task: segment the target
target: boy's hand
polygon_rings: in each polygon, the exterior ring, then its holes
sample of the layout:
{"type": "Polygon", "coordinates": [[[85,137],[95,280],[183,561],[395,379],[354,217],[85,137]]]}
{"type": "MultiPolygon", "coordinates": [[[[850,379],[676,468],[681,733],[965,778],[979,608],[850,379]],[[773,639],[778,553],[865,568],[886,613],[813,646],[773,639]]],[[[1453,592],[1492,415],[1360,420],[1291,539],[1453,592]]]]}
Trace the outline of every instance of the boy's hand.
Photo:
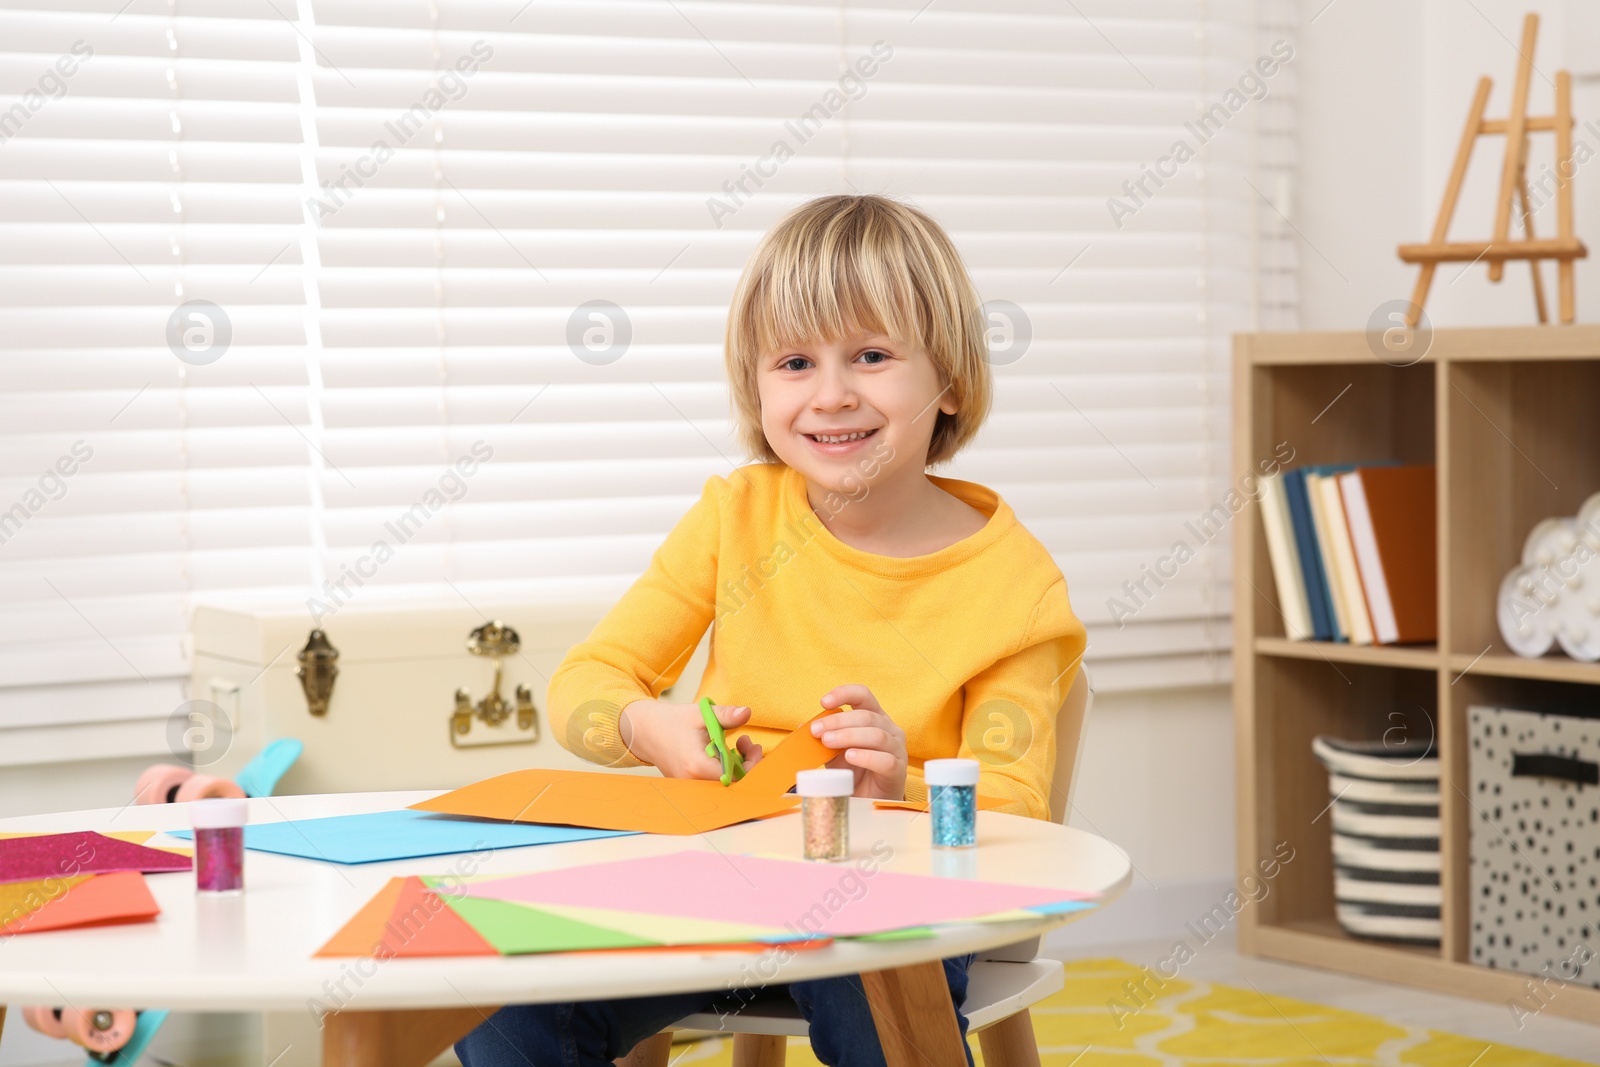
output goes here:
{"type": "Polygon", "coordinates": [[[851,710],[821,717],[812,724],[812,731],[827,747],[844,750],[826,765],[832,768],[847,767],[855,772],[855,796],[903,800],[907,766],[905,733],[881,708],[872,692],[864,685],[842,685],[821,697],[821,705],[829,710],[848,703],[851,710]]]}
{"type": "MultiPolygon", "coordinates": [[[[619,718],[618,727],[624,743],[637,758],[658,768],[664,776],[718,780],[723,773],[720,758],[705,754],[710,739],[698,704],[679,704],[641,699],[627,705],[619,718]]],[[[750,718],[750,708],[742,706],[713,705],[718,720],[725,730],[744,725],[750,718]]],[[[748,771],[761,759],[762,749],[749,735],[739,735],[734,744],[748,771]]]]}

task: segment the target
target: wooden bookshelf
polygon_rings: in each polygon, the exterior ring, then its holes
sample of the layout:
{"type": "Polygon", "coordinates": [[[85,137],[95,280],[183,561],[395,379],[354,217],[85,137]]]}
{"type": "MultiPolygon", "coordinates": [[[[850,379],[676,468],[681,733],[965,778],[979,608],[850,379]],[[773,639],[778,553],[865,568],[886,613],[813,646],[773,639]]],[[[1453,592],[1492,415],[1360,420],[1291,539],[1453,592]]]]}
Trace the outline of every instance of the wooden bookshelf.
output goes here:
{"type": "MultiPolygon", "coordinates": [[[[1363,332],[1237,335],[1234,342],[1234,485],[1258,473],[1283,441],[1295,448],[1291,465],[1389,460],[1437,465],[1438,645],[1376,647],[1287,639],[1257,508],[1241,514],[1235,539],[1234,674],[1240,874],[1260,875],[1258,864],[1285,841],[1297,850],[1263,898],[1240,914],[1240,951],[1490,1001],[1524,1000],[1530,975],[1476,966],[1470,961],[1469,830],[1474,815],[1468,795],[1467,708],[1476,703],[1594,702],[1600,695],[1600,666],[1558,655],[1526,660],[1503,647],[1494,605],[1500,580],[1519,561],[1526,534],[1544,517],[1571,516],[1600,485],[1600,326],[1436,330],[1428,353],[1407,367],[1378,360],[1363,332]],[[1437,738],[1441,759],[1442,944],[1436,948],[1396,945],[1350,937],[1335,920],[1327,773],[1311,752],[1311,739],[1321,733],[1377,739],[1396,728],[1395,709],[1405,709],[1400,728],[1437,738]]],[[[1547,1012],[1600,1024],[1600,991],[1571,983],[1547,999],[1547,1012]]]]}

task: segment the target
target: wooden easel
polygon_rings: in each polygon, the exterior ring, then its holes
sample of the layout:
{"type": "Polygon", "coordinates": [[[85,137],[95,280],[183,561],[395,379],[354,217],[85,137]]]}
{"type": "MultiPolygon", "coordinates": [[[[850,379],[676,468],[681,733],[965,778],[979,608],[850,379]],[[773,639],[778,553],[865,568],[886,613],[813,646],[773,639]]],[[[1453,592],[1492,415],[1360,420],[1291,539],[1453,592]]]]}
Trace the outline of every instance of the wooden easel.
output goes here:
{"type": "Polygon", "coordinates": [[[1485,119],[1484,113],[1492,82],[1487,76],[1479,81],[1430,242],[1400,245],[1397,252],[1404,262],[1422,264],[1407,317],[1407,325],[1416,327],[1439,262],[1487,260],[1490,281],[1499,283],[1507,260],[1529,260],[1539,323],[1549,321],[1539,267],[1544,258],[1558,261],[1560,320],[1572,324],[1575,316],[1574,260],[1587,256],[1587,248],[1574,236],[1572,196],[1572,127],[1570,75],[1566,70],[1556,72],[1555,115],[1527,116],[1527,100],[1539,16],[1529,13],[1525,19],[1509,116],[1501,120],[1485,119]],[[1506,146],[1492,239],[1485,242],[1447,242],[1446,237],[1468,163],[1478,135],[1505,134],[1506,146]],[[1553,131],[1556,139],[1557,237],[1541,240],[1535,237],[1526,175],[1529,132],[1553,131]],[[1509,234],[1514,197],[1520,197],[1524,239],[1512,240],[1509,234]]]}

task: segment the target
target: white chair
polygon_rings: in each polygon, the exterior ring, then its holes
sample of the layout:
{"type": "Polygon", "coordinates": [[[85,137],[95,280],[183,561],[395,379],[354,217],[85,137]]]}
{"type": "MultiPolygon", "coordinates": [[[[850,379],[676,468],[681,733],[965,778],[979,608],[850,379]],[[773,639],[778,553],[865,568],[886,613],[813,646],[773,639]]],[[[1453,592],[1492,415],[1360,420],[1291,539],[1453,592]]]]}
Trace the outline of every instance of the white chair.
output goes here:
{"type": "MultiPolygon", "coordinates": [[[[982,953],[969,970],[969,989],[963,1012],[969,1020],[968,1034],[977,1033],[986,1067],[1038,1067],[1040,1061],[1028,1008],[1064,987],[1063,963],[1038,957],[1039,937],[982,953]]],[[[736,1015],[719,1018],[716,1013],[699,1013],[685,1018],[655,1036],[640,1042],[629,1054],[615,1062],[623,1067],[666,1067],[673,1030],[689,1030],[734,1033],[733,1067],[783,1067],[788,1036],[808,1036],[808,1024],[791,999],[775,997],[750,1003],[736,1015]]],[[[1094,694],[1087,665],[1083,665],[1056,716],[1057,747],[1050,806],[1052,820],[1065,825],[1081,765],[1084,733],[1094,694]]]]}

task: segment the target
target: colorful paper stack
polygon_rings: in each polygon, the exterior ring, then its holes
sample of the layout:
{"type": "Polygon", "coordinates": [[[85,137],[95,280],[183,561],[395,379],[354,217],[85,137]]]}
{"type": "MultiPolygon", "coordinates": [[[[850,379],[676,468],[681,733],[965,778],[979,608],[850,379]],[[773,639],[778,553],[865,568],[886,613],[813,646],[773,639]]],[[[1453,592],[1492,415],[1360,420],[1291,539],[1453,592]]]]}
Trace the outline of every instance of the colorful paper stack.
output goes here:
{"type": "Polygon", "coordinates": [[[0,834],[0,937],[82,926],[153,919],[160,912],[140,872],[186,871],[192,869],[192,859],[183,852],[145,847],[151,833],[104,835],[92,831],[54,834],[0,834]]]}
{"type": "Polygon", "coordinates": [[[324,956],[427,956],[672,948],[761,949],[784,943],[818,944],[832,938],[876,938],[921,935],[934,925],[1027,918],[1093,907],[1093,897],[1053,889],[889,872],[857,866],[830,866],[782,858],[687,850],[678,852],[504,877],[469,880],[430,877],[393,880],[317,953],[324,956]]]}

